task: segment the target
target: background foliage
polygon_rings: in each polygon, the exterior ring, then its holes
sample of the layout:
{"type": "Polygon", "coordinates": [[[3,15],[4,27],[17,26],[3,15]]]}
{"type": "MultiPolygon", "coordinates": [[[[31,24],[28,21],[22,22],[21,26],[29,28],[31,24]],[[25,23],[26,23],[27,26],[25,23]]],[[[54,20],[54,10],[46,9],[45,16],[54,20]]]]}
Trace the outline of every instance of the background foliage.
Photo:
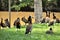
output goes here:
{"type": "MultiPolygon", "coordinates": [[[[15,10],[19,11],[34,11],[34,0],[11,0],[11,10],[13,11],[17,11],[15,10]],[[29,9],[30,9],[31,10],[29,10],[29,9]]],[[[59,11],[60,9],[60,0],[49,0],[51,1],[46,0],[42,0],[42,3],[43,11],[47,5],[51,8],[53,8],[55,11],[55,9],[59,11]]],[[[9,7],[8,6],[9,2],[8,4],[8,0],[0,0],[0,12],[1,10],[4,11],[2,10],[7,11],[9,7]]]]}

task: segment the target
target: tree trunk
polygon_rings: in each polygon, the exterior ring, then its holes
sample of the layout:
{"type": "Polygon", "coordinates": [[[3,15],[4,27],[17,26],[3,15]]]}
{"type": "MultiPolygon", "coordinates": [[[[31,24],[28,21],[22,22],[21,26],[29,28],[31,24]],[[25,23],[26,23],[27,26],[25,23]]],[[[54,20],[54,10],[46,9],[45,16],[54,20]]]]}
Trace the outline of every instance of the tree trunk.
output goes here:
{"type": "Polygon", "coordinates": [[[36,23],[40,23],[42,16],[42,0],[34,0],[34,9],[35,17],[35,21],[36,23]]]}
{"type": "Polygon", "coordinates": [[[9,16],[10,28],[11,26],[11,0],[7,1],[9,2],[9,16]]]}

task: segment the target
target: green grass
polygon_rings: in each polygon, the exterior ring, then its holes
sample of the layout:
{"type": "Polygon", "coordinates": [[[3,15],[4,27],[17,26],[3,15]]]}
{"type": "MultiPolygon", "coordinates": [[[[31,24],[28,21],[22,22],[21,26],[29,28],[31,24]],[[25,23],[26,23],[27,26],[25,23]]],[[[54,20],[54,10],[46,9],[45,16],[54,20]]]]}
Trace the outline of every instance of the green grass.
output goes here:
{"type": "Polygon", "coordinates": [[[50,28],[45,24],[33,24],[33,27],[31,35],[30,34],[26,35],[23,33],[25,33],[25,29],[27,28],[23,27],[19,30],[17,32],[16,28],[15,28],[7,29],[9,28],[4,29],[0,29],[0,40],[60,40],[60,24],[55,24],[55,26],[52,26],[53,28],[54,33],[52,34],[46,34],[46,31],[50,28]]]}

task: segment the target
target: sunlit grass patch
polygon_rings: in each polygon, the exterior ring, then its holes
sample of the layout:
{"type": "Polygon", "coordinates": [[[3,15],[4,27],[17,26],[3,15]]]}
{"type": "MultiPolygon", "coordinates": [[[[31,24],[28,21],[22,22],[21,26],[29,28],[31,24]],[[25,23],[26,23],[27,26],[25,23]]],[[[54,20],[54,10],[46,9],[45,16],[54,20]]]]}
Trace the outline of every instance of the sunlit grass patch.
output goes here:
{"type": "Polygon", "coordinates": [[[60,40],[60,24],[56,24],[56,25],[50,27],[53,27],[53,32],[55,33],[51,34],[46,34],[46,31],[49,30],[49,26],[48,28],[47,24],[33,24],[33,27],[31,35],[30,34],[26,35],[25,34],[26,27],[23,26],[21,29],[17,30],[15,29],[17,28],[9,28],[11,29],[8,28],[4,29],[0,29],[0,40],[60,40]]]}

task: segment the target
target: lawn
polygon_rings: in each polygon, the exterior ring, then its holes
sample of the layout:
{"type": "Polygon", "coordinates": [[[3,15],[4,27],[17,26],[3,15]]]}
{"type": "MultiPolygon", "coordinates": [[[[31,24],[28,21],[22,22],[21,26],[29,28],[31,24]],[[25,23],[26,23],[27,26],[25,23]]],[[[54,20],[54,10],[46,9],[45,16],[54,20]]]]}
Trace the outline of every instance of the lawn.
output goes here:
{"type": "Polygon", "coordinates": [[[23,27],[21,29],[17,31],[16,28],[12,28],[8,29],[9,28],[4,29],[0,29],[0,40],[60,40],[60,24],[54,24],[56,25],[50,27],[53,27],[53,32],[55,33],[51,34],[46,34],[46,31],[50,28],[45,24],[33,24],[33,27],[31,35],[30,34],[26,35],[25,34],[25,29],[27,28],[23,27]]]}

